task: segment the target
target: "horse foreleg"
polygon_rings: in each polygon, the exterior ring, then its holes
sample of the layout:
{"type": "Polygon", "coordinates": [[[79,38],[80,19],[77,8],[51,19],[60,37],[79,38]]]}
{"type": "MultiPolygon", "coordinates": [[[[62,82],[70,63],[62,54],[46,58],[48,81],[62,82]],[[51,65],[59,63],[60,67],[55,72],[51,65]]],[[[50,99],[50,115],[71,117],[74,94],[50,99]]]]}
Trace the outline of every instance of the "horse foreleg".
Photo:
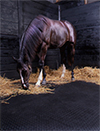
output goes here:
{"type": "Polygon", "coordinates": [[[65,67],[66,63],[66,57],[65,53],[66,43],[64,46],[60,48],[61,58],[63,64],[63,68],[61,78],[65,78],[64,77],[66,70],[66,65],[65,67]]]}
{"type": "Polygon", "coordinates": [[[38,80],[36,84],[38,87],[39,85],[40,87],[41,81],[43,86],[44,85],[46,84],[46,80],[45,77],[46,79],[46,74],[44,70],[44,69],[45,68],[41,69],[38,79],[38,80]],[[44,81],[42,81],[42,80],[43,80],[44,81]]]}
{"type": "Polygon", "coordinates": [[[40,70],[40,74],[38,78],[38,80],[36,84],[36,85],[40,86],[41,82],[43,83],[41,84],[46,84],[46,78],[45,80],[46,74],[44,70],[44,61],[46,56],[47,50],[47,46],[45,42],[43,42],[42,45],[41,50],[39,54],[39,58],[40,58],[39,62],[40,70]],[[42,77],[43,74],[43,78],[42,77]],[[43,81],[41,80],[43,79],[43,81]]]}
{"type": "Polygon", "coordinates": [[[46,74],[44,68],[43,71],[43,78],[42,85],[45,85],[46,83],[46,74]]]}
{"type": "Polygon", "coordinates": [[[37,84],[36,82],[36,86],[40,86],[42,79],[43,69],[41,69],[38,79],[37,84]]]}

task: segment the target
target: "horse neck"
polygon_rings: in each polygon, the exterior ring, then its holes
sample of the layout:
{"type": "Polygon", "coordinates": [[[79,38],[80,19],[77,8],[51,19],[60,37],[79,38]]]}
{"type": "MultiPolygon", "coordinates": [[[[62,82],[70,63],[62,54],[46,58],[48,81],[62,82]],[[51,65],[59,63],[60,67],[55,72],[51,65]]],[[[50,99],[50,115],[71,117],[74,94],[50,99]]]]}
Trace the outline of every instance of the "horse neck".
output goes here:
{"type": "Polygon", "coordinates": [[[27,52],[27,55],[23,49],[20,53],[20,58],[19,56],[20,61],[24,64],[31,65],[32,61],[31,63],[31,59],[28,54],[27,52]]]}

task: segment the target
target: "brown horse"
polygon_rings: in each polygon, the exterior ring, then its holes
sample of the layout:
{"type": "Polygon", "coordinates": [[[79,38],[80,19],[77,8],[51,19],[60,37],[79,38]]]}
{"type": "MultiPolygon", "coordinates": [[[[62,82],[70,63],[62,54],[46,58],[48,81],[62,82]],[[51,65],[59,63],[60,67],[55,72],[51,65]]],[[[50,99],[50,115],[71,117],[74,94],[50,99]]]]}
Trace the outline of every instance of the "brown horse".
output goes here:
{"type": "Polygon", "coordinates": [[[44,16],[40,15],[39,15],[31,22],[23,34],[21,39],[20,46],[20,54],[19,59],[16,59],[14,56],[14,59],[17,63],[17,69],[20,75],[22,86],[24,89],[28,89],[29,85],[29,82],[28,82],[30,74],[32,71],[31,64],[37,54],[39,58],[40,74],[38,78],[38,80],[36,84],[37,85],[39,86],[42,80],[42,84],[46,84],[46,74],[44,70],[44,62],[48,48],[60,48],[61,56],[63,63],[63,69],[62,76],[60,77],[64,77],[65,69],[65,63],[66,59],[65,54],[65,49],[67,45],[67,51],[68,63],[72,68],[72,79],[74,79],[73,65],[74,61],[75,50],[76,40],[76,33],[74,28],[72,24],[67,21],[62,21],[52,20],[44,16]],[[43,82],[42,79],[42,72],[43,74],[43,82]]]}

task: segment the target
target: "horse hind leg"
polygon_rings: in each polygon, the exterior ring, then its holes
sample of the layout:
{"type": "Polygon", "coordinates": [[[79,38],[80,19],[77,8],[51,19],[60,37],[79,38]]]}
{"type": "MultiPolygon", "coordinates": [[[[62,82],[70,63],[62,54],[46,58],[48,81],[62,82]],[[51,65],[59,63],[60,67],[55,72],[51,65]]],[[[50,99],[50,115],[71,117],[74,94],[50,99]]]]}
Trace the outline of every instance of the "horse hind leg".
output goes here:
{"type": "Polygon", "coordinates": [[[66,70],[66,66],[64,65],[66,65],[66,61],[65,52],[66,45],[64,45],[64,46],[60,48],[61,58],[61,60],[63,64],[63,68],[61,78],[64,78],[66,70]]]}
{"type": "Polygon", "coordinates": [[[72,70],[71,75],[71,79],[72,81],[75,80],[74,77],[74,70],[73,72],[74,66],[74,60],[75,50],[74,43],[71,42],[68,44],[67,51],[68,63],[71,67],[71,72],[72,70]]]}

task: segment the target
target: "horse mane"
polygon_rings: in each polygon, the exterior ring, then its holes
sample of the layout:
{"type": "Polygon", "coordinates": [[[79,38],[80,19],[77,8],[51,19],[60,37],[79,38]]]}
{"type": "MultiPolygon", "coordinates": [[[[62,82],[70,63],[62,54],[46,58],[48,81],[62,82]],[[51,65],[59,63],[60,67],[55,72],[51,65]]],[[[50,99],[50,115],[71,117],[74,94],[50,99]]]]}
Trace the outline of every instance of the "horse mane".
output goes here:
{"type": "Polygon", "coordinates": [[[32,21],[31,22],[23,34],[21,39],[20,46],[20,59],[23,60],[21,59],[26,59],[30,58],[32,60],[35,58],[36,54],[39,50],[39,48],[42,43],[42,32],[43,32],[46,25],[47,25],[47,21],[46,17],[45,17],[41,15],[38,16],[32,21]]]}

